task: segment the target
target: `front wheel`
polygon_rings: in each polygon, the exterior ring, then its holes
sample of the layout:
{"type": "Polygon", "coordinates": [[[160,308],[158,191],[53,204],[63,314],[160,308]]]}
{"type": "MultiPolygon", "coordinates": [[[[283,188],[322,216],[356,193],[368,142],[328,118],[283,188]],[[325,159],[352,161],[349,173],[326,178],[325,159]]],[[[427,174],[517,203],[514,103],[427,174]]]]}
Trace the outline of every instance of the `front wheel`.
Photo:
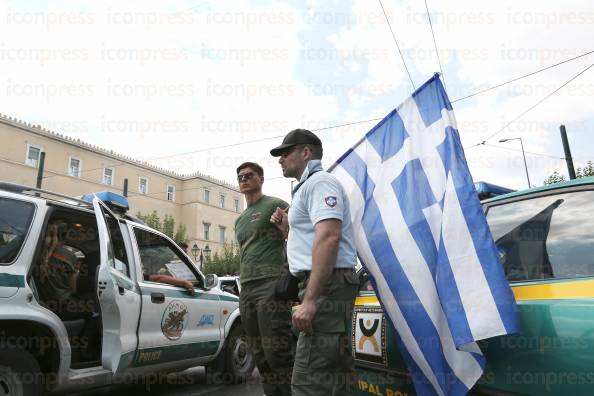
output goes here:
{"type": "Polygon", "coordinates": [[[36,396],[41,395],[43,388],[43,380],[41,371],[38,363],[34,357],[27,351],[19,348],[9,348],[0,348],[0,396],[36,396]]]}
{"type": "Polygon", "coordinates": [[[235,325],[232,329],[221,352],[213,362],[207,366],[207,376],[208,382],[223,384],[234,384],[244,382],[251,376],[255,366],[255,360],[252,352],[248,345],[245,334],[241,325],[235,325]]]}

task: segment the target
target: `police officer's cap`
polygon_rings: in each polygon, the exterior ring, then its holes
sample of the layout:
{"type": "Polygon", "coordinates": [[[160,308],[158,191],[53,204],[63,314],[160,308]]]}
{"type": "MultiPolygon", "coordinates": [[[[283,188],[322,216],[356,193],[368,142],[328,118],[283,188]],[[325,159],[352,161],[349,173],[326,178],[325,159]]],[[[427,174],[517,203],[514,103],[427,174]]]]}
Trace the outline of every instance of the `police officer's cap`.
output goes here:
{"type": "Polygon", "coordinates": [[[297,145],[310,144],[316,146],[322,146],[321,140],[313,133],[311,131],[304,129],[295,129],[287,134],[283,140],[282,144],[280,146],[273,148],[270,152],[272,156],[277,157],[282,155],[285,150],[289,148],[297,145]]]}

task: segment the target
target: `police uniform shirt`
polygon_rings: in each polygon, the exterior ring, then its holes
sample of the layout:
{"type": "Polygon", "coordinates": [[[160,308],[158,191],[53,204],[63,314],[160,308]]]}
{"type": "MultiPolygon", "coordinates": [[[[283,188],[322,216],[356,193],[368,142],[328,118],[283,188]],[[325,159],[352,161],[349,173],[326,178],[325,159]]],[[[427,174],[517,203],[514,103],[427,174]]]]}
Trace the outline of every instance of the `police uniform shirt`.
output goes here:
{"type": "Polygon", "coordinates": [[[337,258],[335,268],[354,268],[356,261],[356,254],[352,224],[349,211],[348,200],[342,186],[334,176],[322,170],[321,160],[311,160],[308,164],[295,190],[291,207],[288,215],[290,228],[287,245],[287,252],[290,271],[294,274],[303,271],[312,271],[312,252],[315,233],[314,227],[318,222],[328,219],[337,219],[341,221],[341,237],[339,242],[337,258]]]}

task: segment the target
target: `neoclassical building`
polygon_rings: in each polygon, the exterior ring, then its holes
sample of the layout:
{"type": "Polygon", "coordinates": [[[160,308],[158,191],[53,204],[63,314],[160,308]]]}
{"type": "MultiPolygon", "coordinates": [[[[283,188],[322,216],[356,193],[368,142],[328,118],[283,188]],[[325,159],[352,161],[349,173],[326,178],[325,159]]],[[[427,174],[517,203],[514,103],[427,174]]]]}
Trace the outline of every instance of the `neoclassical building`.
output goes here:
{"type": "Polygon", "coordinates": [[[128,179],[128,196],[131,214],[157,212],[162,221],[166,214],[174,218],[176,226],[183,223],[186,227],[187,242],[191,248],[195,244],[202,249],[208,247],[211,252],[219,251],[225,242],[234,241],[234,222],[244,207],[243,196],[236,187],[199,172],[185,175],[156,167],[144,162],[70,138],[12,118],[0,115],[0,181],[35,186],[41,152],[45,152],[45,158],[42,188],[71,196],[80,196],[87,193],[107,190],[123,194],[124,180],[128,179]]]}

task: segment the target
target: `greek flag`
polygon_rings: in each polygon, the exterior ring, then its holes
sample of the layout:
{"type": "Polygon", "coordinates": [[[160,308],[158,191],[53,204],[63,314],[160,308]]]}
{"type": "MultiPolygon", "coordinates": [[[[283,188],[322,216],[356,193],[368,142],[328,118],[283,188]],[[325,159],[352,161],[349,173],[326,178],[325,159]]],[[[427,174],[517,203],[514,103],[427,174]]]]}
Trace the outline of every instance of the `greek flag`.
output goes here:
{"type": "Polygon", "coordinates": [[[453,110],[437,73],[380,122],[354,147],[345,153],[331,169],[345,188],[348,197],[359,257],[370,274],[382,305],[398,334],[400,349],[412,376],[417,393],[421,395],[465,395],[481,376],[486,362],[475,341],[518,331],[518,325],[515,301],[498,259],[498,254],[477,196],[465,158],[456,126],[453,110]]]}

